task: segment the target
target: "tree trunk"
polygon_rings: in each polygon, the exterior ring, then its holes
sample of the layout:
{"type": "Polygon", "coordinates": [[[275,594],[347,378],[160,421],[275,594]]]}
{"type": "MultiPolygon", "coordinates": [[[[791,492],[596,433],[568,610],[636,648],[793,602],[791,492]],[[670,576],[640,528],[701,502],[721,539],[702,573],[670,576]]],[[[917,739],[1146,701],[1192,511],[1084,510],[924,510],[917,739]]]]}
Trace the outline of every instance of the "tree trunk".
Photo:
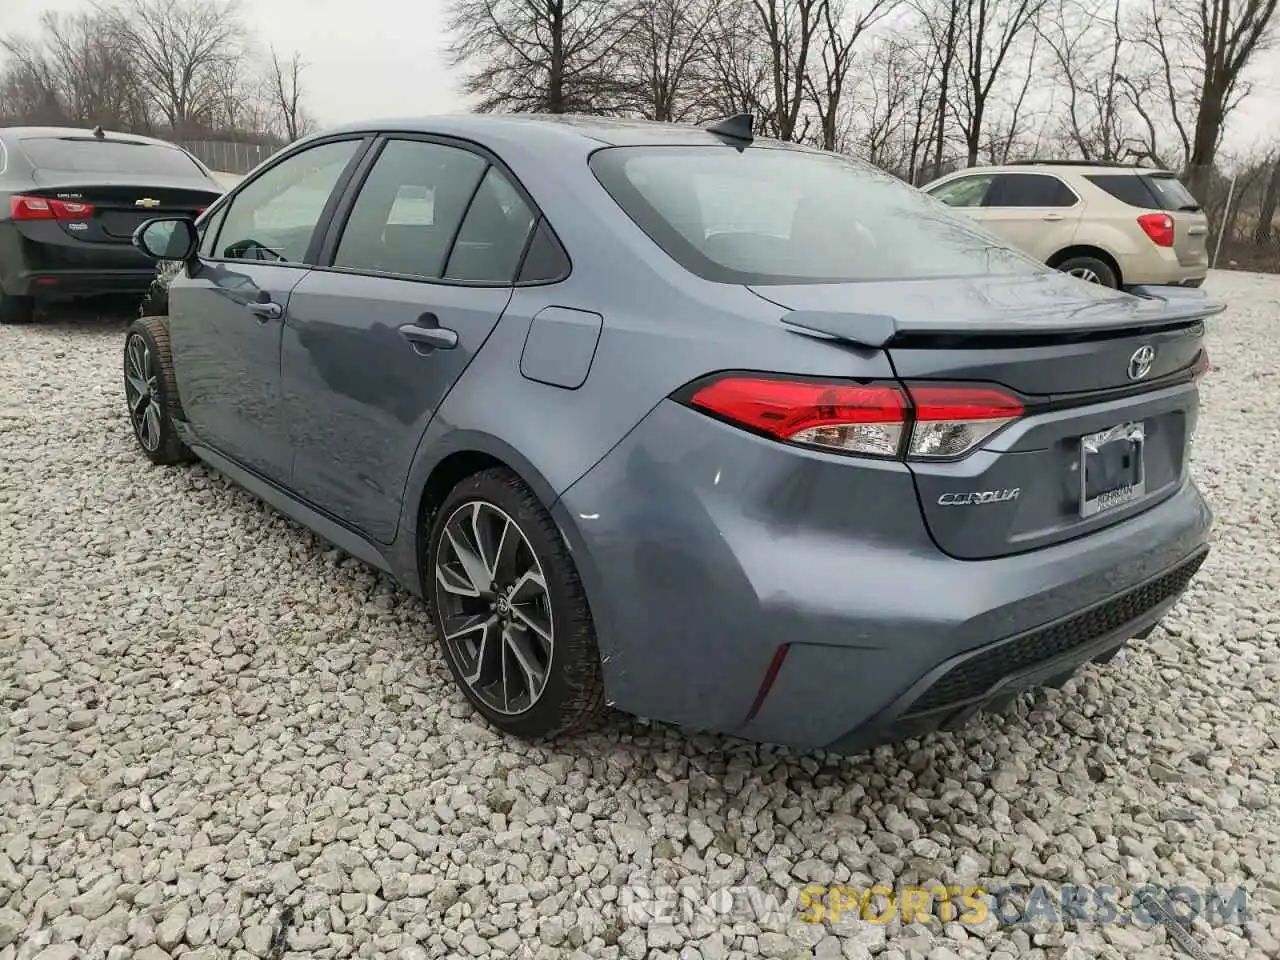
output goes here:
{"type": "Polygon", "coordinates": [[[1259,215],[1259,220],[1255,229],[1255,242],[1261,245],[1271,244],[1275,238],[1274,227],[1274,221],[1280,201],[1280,155],[1274,163],[1264,194],[1259,215]]]}

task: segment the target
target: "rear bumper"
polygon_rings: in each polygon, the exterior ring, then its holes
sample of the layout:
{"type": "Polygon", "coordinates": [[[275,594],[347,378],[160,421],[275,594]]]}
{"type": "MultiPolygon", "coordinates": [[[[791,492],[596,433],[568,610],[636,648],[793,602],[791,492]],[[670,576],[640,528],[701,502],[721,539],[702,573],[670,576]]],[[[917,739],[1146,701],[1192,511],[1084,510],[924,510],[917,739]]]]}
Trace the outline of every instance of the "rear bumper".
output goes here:
{"type": "Polygon", "coordinates": [[[1182,264],[1172,249],[1152,247],[1141,253],[1118,257],[1124,286],[1142,285],[1185,286],[1197,287],[1203,284],[1208,272],[1208,261],[1182,264]]]}
{"type": "Polygon", "coordinates": [[[1108,654],[1158,621],[1179,596],[1205,551],[1213,516],[1190,478],[1164,501],[1140,514],[1081,538],[1016,556],[976,561],[949,559],[929,539],[906,467],[889,463],[852,466],[842,458],[807,454],[744,434],[666,402],[554,505],[553,514],[573,550],[600,634],[607,698],[620,709],[645,717],[797,747],[852,750],[964,721],[979,706],[1108,654]]]}
{"type": "Polygon", "coordinates": [[[21,232],[11,223],[0,224],[0,290],[11,296],[67,297],[114,293],[143,293],[156,275],[156,263],[128,244],[106,244],[81,242],[69,236],[54,223],[26,224],[21,232]]]}

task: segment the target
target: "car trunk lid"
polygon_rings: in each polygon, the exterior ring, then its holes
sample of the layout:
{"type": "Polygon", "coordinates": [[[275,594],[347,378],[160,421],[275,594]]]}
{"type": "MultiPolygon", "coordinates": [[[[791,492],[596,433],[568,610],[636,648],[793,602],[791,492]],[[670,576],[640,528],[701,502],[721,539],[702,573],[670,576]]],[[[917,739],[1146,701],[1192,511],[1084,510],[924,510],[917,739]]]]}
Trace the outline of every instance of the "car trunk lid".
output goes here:
{"type": "Polygon", "coordinates": [[[113,176],[110,183],[98,183],[41,170],[36,176],[37,189],[23,191],[25,195],[59,202],[57,220],[64,231],[82,241],[93,243],[128,244],[138,226],[150,219],[163,216],[196,216],[221,195],[212,184],[207,188],[192,185],[190,181],[152,177],[136,178],[113,176]]]}
{"type": "Polygon", "coordinates": [[[927,526],[941,550],[958,558],[977,559],[1014,554],[1084,535],[1150,508],[1175,491],[1185,478],[1190,438],[1198,415],[1197,365],[1203,358],[1204,320],[1222,308],[1193,290],[1156,299],[1103,290],[1058,274],[1037,276],[759,287],[754,292],[793,311],[782,318],[799,332],[883,348],[904,384],[993,384],[1015,395],[1025,408],[1022,416],[960,460],[912,459],[909,464],[927,526]]]}

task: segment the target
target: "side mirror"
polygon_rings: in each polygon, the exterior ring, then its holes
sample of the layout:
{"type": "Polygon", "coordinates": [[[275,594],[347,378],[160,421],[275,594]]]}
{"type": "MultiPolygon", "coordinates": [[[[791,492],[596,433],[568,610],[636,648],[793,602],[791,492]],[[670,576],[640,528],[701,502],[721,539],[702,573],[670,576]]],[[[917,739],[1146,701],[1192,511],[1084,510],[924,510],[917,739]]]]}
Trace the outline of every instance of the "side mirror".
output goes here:
{"type": "Polygon", "coordinates": [[[152,259],[170,261],[190,261],[196,253],[199,238],[192,220],[185,218],[150,219],[136,229],[132,237],[132,245],[152,259]]]}

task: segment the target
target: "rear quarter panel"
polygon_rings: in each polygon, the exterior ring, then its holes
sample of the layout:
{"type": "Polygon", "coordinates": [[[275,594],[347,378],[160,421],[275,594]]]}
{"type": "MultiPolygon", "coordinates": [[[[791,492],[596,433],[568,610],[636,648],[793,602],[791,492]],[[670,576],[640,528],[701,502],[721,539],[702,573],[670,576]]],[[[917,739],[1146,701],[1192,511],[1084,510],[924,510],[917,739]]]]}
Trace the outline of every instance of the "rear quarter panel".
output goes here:
{"type": "Polygon", "coordinates": [[[416,530],[423,489],[434,468],[450,454],[467,450],[489,453],[518,470],[547,506],[619,443],[650,411],[675,389],[708,372],[735,369],[838,376],[891,377],[892,369],[882,353],[790,332],[777,322],[786,311],[741,287],[703,282],[676,265],[618,208],[587,168],[588,147],[568,141],[577,153],[548,155],[517,141],[487,143],[512,169],[546,214],[573,262],[569,278],[556,284],[518,287],[496,330],[445,400],[425,432],[408,479],[400,529],[416,530]],[[575,389],[539,381],[521,374],[521,361],[533,316],[551,307],[594,312],[602,317],[600,336],[585,381],[575,389]]]}

